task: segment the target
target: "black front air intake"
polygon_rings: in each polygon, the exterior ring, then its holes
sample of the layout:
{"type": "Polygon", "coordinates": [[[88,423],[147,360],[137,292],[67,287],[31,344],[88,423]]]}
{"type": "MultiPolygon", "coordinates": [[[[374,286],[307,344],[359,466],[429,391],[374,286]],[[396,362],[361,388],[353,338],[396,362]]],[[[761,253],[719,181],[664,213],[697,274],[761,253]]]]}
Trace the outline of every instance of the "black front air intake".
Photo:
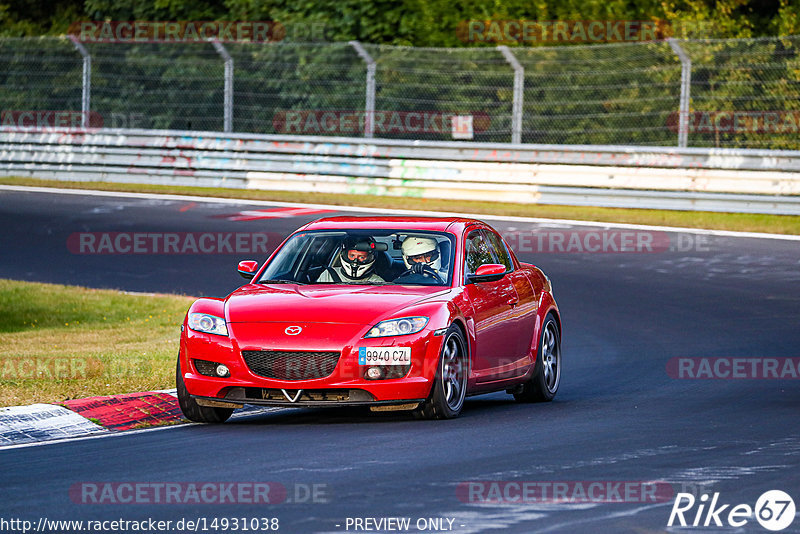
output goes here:
{"type": "Polygon", "coordinates": [[[324,378],[332,374],[339,360],[340,352],[283,351],[273,351],[262,350],[258,351],[242,351],[242,355],[249,369],[255,374],[263,377],[284,380],[304,380],[324,378]]]}

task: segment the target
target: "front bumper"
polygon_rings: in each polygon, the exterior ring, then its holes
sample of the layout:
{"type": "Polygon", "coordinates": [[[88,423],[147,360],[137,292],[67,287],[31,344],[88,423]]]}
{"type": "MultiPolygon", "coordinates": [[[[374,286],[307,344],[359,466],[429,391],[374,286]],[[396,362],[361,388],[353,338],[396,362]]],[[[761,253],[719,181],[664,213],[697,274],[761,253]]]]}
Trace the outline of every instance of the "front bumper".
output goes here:
{"type": "Polygon", "coordinates": [[[267,406],[302,407],[380,406],[413,409],[426,398],[378,401],[367,391],[358,389],[294,390],[277,390],[266,388],[236,388],[229,389],[224,399],[196,396],[192,396],[202,405],[221,407],[238,407],[244,404],[267,406]]]}
{"type": "Polygon", "coordinates": [[[303,380],[281,380],[257,375],[247,365],[242,355],[242,350],[311,350],[328,351],[334,348],[329,339],[303,340],[303,346],[287,346],[286,341],[278,348],[270,339],[240,347],[236,339],[195,332],[185,327],[181,340],[180,359],[184,380],[188,393],[199,399],[245,404],[280,406],[299,406],[384,405],[418,403],[429,396],[436,372],[444,336],[435,336],[432,330],[427,328],[416,334],[383,338],[362,339],[343,347],[337,347],[341,354],[332,373],[326,377],[303,380]],[[411,364],[407,374],[401,378],[370,380],[363,377],[365,366],[358,364],[358,353],[362,347],[411,346],[411,364]],[[201,375],[194,364],[194,360],[203,360],[225,364],[230,371],[230,376],[225,378],[201,375]]]}

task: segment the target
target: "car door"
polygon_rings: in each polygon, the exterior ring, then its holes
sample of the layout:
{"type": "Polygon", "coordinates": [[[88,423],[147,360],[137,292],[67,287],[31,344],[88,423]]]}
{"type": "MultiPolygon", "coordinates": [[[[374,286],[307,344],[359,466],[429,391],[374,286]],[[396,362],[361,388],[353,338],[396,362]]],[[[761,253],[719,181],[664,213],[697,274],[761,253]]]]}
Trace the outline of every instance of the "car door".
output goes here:
{"type": "MultiPolygon", "coordinates": [[[[484,282],[466,283],[465,292],[473,308],[473,317],[475,329],[475,356],[473,362],[473,373],[479,382],[491,381],[506,377],[518,358],[519,349],[514,327],[511,322],[514,318],[514,308],[519,300],[510,276],[506,275],[499,280],[484,282]]],[[[468,275],[474,274],[479,266],[488,263],[500,263],[495,248],[487,234],[487,230],[480,228],[468,232],[465,238],[465,282],[468,275]]]]}
{"type": "Polygon", "coordinates": [[[515,354],[519,360],[518,365],[523,368],[520,372],[525,372],[525,367],[531,362],[531,348],[536,325],[536,314],[538,306],[538,298],[527,275],[521,269],[514,269],[513,261],[506,245],[500,236],[491,230],[487,230],[486,235],[493,247],[498,258],[498,263],[505,265],[508,270],[513,270],[507,276],[514,287],[518,300],[513,307],[512,316],[509,320],[509,325],[517,342],[515,354]]]}

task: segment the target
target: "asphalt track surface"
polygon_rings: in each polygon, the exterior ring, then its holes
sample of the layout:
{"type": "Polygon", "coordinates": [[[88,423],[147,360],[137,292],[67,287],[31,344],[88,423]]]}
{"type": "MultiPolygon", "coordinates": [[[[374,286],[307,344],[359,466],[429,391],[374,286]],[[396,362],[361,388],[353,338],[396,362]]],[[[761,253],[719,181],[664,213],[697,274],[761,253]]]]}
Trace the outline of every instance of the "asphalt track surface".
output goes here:
{"type": "MultiPolygon", "coordinates": [[[[699,245],[695,234],[669,234],[669,240],[683,249],[650,253],[569,253],[519,252],[520,259],[540,265],[550,275],[563,318],[563,376],[557,399],[550,404],[520,405],[502,393],[468,399],[462,417],[452,421],[420,422],[401,414],[366,414],[360,411],[296,409],[251,416],[220,426],[192,425],[0,451],[0,518],[87,520],[91,519],[280,518],[280,532],[355,532],[347,518],[409,517],[415,533],[417,518],[451,518],[453,532],[690,532],[689,528],[666,527],[676,492],[719,495],[719,504],[754,504],[763,491],[784,490],[800,505],[800,380],[674,379],[666,372],[667,361],[679,357],[800,357],[800,245],[797,241],[705,236],[699,245]],[[83,482],[276,482],[288,489],[289,500],[272,504],[82,504],[71,501],[69,489],[83,482]],[[457,492],[460,484],[472,481],[570,483],[570,489],[597,481],[664,481],[673,494],[658,499],[621,499],[627,502],[470,502],[457,492]],[[313,503],[305,498],[305,488],[316,483],[323,493],[313,503]]],[[[163,232],[271,232],[283,235],[319,214],[235,222],[222,216],[269,207],[259,206],[0,191],[0,277],[142,291],[223,295],[238,286],[237,254],[109,255],[75,254],[65,244],[75,232],[134,231],[163,232]]],[[[504,233],[587,231],[567,224],[520,224],[493,224],[504,233]]],[[[752,516],[743,527],[706,528],[702,531],[767,532],[752,516]]],[[[799,517],[783,532],[800,532],[799,517]]],[[[685,513],[691,524],[698,505],[685,513]]]]}

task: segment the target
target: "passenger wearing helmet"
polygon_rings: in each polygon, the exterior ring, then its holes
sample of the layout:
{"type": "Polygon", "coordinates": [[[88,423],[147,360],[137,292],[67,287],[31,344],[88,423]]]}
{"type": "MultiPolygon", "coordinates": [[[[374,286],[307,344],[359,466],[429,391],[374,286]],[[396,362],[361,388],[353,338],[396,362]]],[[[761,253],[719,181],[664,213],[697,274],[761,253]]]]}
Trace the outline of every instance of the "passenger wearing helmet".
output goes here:
{"type": "Polygon", "coordinates": [[[420,275],[434,279],[438,283],[444,283],[447,277],[447,273],[440,270],[442,266],[438,243],[435,239],[429,237],[410,235],[403,242],[401,248],[402,248],[403,260],[408,270],[405,274],[401,275],[402,278],[414,275],[420,275]]]}
{"type": "Polygon", "coordinates": [[[374,272],[376,259],[374,254],[375,242],[371,237],[365,238],[348,237],[341,245],[337,265],[328,268],[318,277],[317,282],[351,283],[356,282],[385,282],[385,280],[374,272]]]}

